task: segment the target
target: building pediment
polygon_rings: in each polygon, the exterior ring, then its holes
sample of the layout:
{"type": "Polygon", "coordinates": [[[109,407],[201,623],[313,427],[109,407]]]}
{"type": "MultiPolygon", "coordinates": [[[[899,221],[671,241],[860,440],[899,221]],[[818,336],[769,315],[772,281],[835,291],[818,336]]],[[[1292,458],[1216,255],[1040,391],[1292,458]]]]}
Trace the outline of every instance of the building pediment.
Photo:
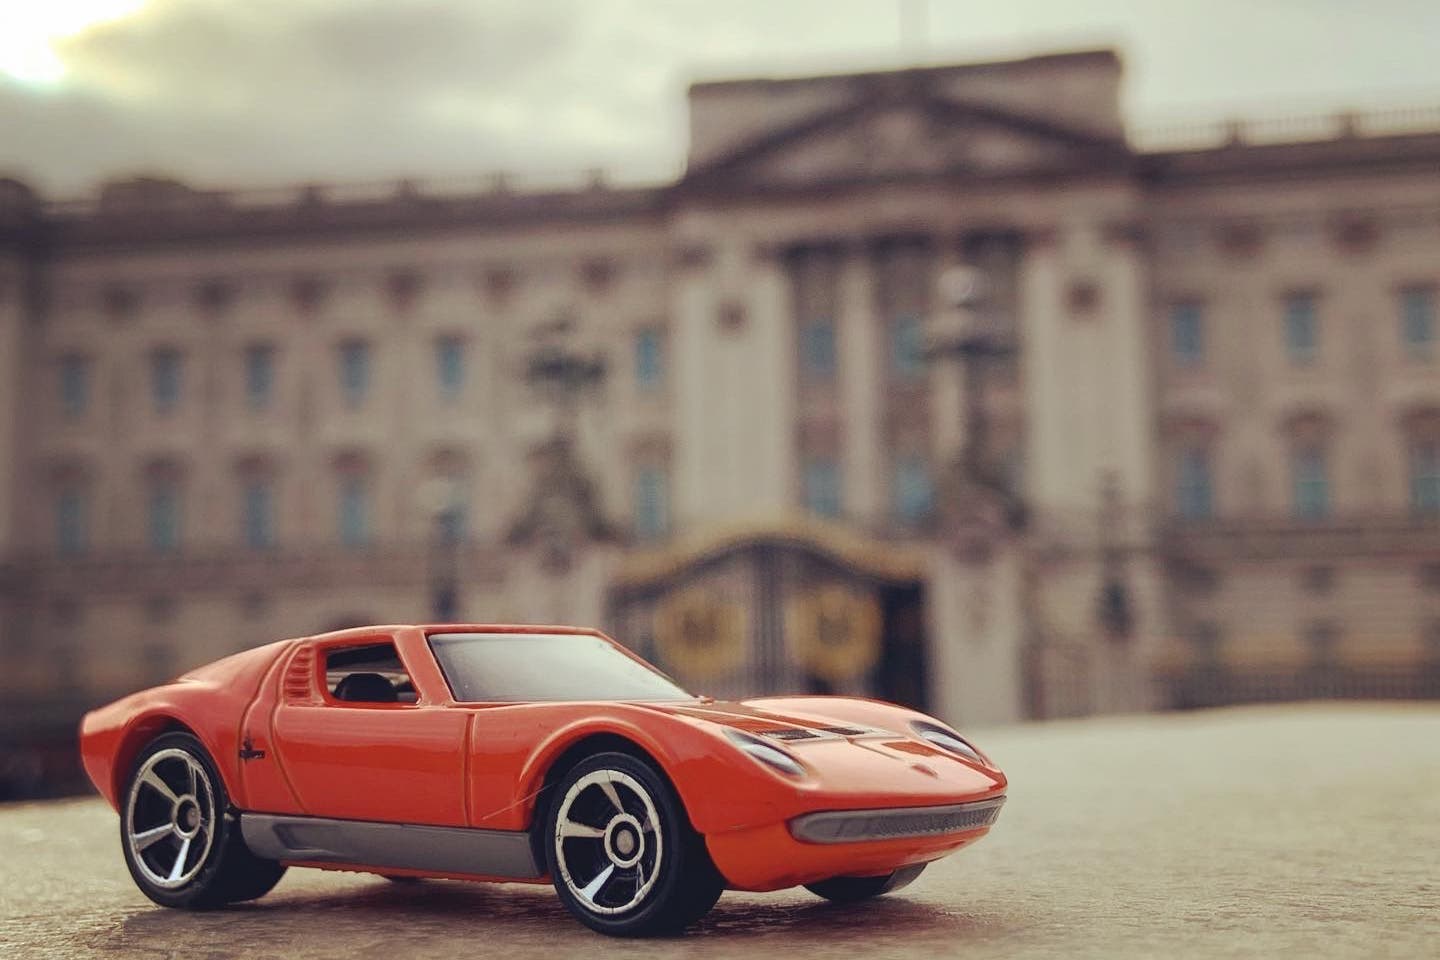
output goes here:
{"type": "Polygon", "coordinates": [[[1123,141],[996,107],[960,102],[927,93],[903,98],[876,98],[832,109],[751,141],[687,173],[686,185],[763,188],[796,188],[824,184],[950,177],[998,178],[1043,176],[1111,169],[1127,163],[1131,155],[1123,141]]]}

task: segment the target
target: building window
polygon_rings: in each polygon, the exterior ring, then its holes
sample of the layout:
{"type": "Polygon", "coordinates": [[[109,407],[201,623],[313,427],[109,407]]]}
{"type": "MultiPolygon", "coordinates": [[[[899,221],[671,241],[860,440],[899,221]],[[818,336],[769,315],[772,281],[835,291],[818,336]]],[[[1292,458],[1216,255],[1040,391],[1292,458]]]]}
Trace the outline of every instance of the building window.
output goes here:
{"type": "Polygon", "coordinates": [[[1440,439],[1416,441],[1412,446],[1410,460],[1411,507],[1414,513],[1424,516],[1440,516],[1440,439]]]}
{"type": "Polygon", "coordinates": [[[1184,520],[1207,520],[1212,518],[1214,512],[1211,463],[1208,450],[1196,447],[1183,450],[1178,461],[1176,500],[1178,512],[1184,520]]]}
{"type": "Polygon", "coordinates": [[[275,348],[268,344],[253,344],[246,349],[244,362],[246,399],[247,407],[252,411],[263,411],[271,406],[273,393],[275,348]]]}
{"type": "Polygon", "coordinates": [[[664,337],[661,330],[655,327],[647,327],[636,332],[634,344],[636,386],[643,392],[651,392],[659,389],[663,386],[665,374],[664,337]]]}
{"type": "Polygon", "coordinates": [[[338,505],[338,533],[341,544],[347,547],[359,547],[368,544],[371,535],[370,504],[370,493],[367,478],[357,473],[347,473],[340,479],[338,505]]]}
{"type": "Polygon", "coordinates": [[[841,478],[838,465],[833,459],[819,458],[807,461],[804,471],[804,495],[806,508],[816,515],[829,518],[840,517],[842,510],[842,501],[841,478]]]}
{"type": "Polygon", "coordinates": [[[466,536],[467,528],[467,511],[464,502],[457,500],[448,504],[436,516],[437,533],[441,542],[447,544],[458,544],[463,542],[466,536]]]}
{"type": "Polygon", "coordinates": [[[242,526],[244,541],[247,546],[254,549],[265,549],[275,546],[275,528],[273,482],[267,477],[250,477],[244,481],[242,496],[242,526]]]}
{"type": "Polygon", "coordinates": [[[453,402],[460,396],[463,390],[465,378],[465,344],[461,336],[445,335],[437,338],[435,344],[436,376],[440,398],[446,402],[453,402]]]}
{"type": "Polygon", "coordinates": [[[645,466],[636,473],[634,496],[635,535],[642,540],[656,540],[664,537],[668,530],[669,513],[668,492],[668,478],[665,470],[657,466],[645,466]]]}
{"type": "Polygon", "coordinates": [[[172,552],[179,548],[181,533],[181,497],[178,484],[173,478],[163,477],[151,481],[148,497],[148,541],[151,549],[160,552],[172,552]]]}
{"type": "Polygon", "coordinates": [[[88,548],[88,527],[89,505],[85,492],[77,488],[68,488],[60,491],[55,502],[55,532],[57,552],[65,556],[76,556],[85,553],[88,548]]]}
{"type": "Polygon", "coordinates": [[[157,413],[164,414],[172,412],[179,404],[182,387],[182,360],[180,352],[172,348],[161,348],[152,352],[150,359],[151,379],[151,389],[153,408],[157,413]]]}
{"type": "Polygon", "coordinates": [[[1336,651],[1339,641],[1339,628],[1331,621],[1317,621],[1309,624],[1304,628],[1303,637],[1304,645],[1310,650],[1313,665],[1319,667],[1328,667],[1334,664],[1336,651]]]}
{"type": "Polygon", "coordinates": [[[359,407],[365,402],[370,383],[370,345],[364,340],[348,340],[339,346],[339,381],[343,400],[349,407],[359,407]]]}
{"type": "Polygon", "coordinates": [[[1194,624],[1188,632],[1188,639],[1197,665],[1212,667],[1221,663],[1222,634],[1218,624],[1210,621],[1202,621],[1194,624]]]}
{"type": "Polygon", "coordinates": [[[891,367],[898,380],[912,382],[921,379],[925,371],[925,351],[923,318],[917,314],[903,314],[893,321],[891,327],[891,367]]]}
{"type": "Polygon", "coordinates": [[[896,518],[903,524],[914,525],[928,517],[932,508],[933,491],[927,462],[922,456],[906,455],[896,462],[892,488],[893,508],[896,518]]]}
{"type": "Polygon", "coordinates": [[[1328,471],[1324,449],[1316,446],[1302,446],[1294,452],[1292,464],[1293,490],[1293,512],[1297,518],[1309,520],[1325,519],[1329,513],[1328,471]]]}
{"type": "Polygon", "coordinates": [[[1405,288],[1401,293],[1401,312],[1402,340],[1407,353],[1414,359],[1425,360],[1432,358],[1436,338],[1435,321],[1436,305],[1436,288],[1425,286],[1405,288]]]}
{"type": "Polygon", "coordinates": [[[59,360],[59,392],[62,411],[66,419],[77,419],[85,414],[89,405],[89,384],[90,364],[88,358],[77,354],[68,354],[59,360]]]}
{"type": "Polygon", "coordinates": [[[1309,365],[1315,361],[1319,350],[1319,335],[1317,311],[1317,297],[1312,293],[1297,293],[1286,296],[1284,310],[1286,347],[1291,363],[1298,366],[1309,365]]]}
{"type": "Polygon", "coordinates": [[[828,319],[817,319],[804,322],[799,329],[799,342],[802,378],[815,382],[828,382],[834,378],[836,370],[836,346],[835,325],[828,319]]]}
{"type": "Polygon", "coordinates": [[[1423,641],[1427,658],[1433,662],[1440,661],[1440,618],[1430,622],[1425,629],[1423,641]]]}
{"type": "Polygon", "coordinates": [[[1201,303],[1194,301],[1186,301],[1172,305],[1170,319],[1172,353],[1176,364],[1185,367],[1193,367],[1201,365],[1204,361],[1205,347],[1204,315],[1201,303]]]}

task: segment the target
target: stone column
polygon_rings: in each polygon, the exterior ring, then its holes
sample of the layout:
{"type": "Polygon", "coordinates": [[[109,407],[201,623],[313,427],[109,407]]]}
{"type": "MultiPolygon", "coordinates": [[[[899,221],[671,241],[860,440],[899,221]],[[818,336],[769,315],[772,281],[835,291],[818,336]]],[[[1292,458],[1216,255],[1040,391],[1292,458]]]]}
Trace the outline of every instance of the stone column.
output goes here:
{"type": "Polygon", "coordinates": [[[703,521],[712,509],[713,479],[717,465],[712,435],[711,404],[718,401],[712,383],[712,338],[718,304],[712,253],[708,246],[694,240],[682,248],[677,258],[672,294],[673,406],[671,434],[675,439],[674,479],[672,497],[676,528],[683,531],[703,521]]]}
{"type": "Polygon", "coordinates": [[[839,277],[838,315],[836,319],[840,405],[845,426],[842,469],[846,513],[863,527],[881,523],[886,513],[885,486],[882,471],[884,456],[882,432],[884,367],[886,346],[876,308],[876,280],[872,263],[862,246],[847,251],[839,277]]]}
{"type": "Polygon", "coordinates": [[[794,327],[789,284],[778,249],[717,241],[710,247],[693,247],[683,256],[673,294],[675,373],[675,512],[680,529],[715,521],[774,516],[788,509],[792,501],[795,426],[794,327]]]}
{"type": "Polygon", "coordinates": [[[1057,237],[1053,232],[1030,236],[1021,264],[1019,326],[1023,352],[1025,406],[1027,411],[1026,452],[1027,489],[1037,520],[1056,507],[1073,481],[1074,464],[1069,461],[1067,434],[1076,428],[1073,419],[1079,410],[1071,397],[1065,371],[1068,355],[1065,339],[1060,254],[1057,237]]]}
{"type": "Polygon", "coordinates": [[[729,459],[737,490],[743,497],[735,506],[759,516],[778,516],[793,507],[796,467],[796,329],[792,285],[786,273],[782,248],[770,244],[753,249],[746,270],[750,274],[744,285],[749,292],[748,308],[750,316],[741,334],[746,338],[738,365],[731,370],[725,389],[738,415],[733,424],[732,446],[729,459]]]}

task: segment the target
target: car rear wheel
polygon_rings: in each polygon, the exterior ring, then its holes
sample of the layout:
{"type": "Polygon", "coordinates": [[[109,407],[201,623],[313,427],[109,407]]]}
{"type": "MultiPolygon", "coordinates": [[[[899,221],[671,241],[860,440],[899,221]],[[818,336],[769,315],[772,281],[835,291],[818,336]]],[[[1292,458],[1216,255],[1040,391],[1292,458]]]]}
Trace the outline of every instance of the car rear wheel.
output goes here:
{"type": "Polygon", "coordinates": [[[871,898],[896,891],[908,885],[922,873],[926,865],[922,863],[904,867],[885,875],[866,877],[836,877],[804,885],[807,890],[825,899],[840,903],[853,902],[871,898]]]}
{"type": "Polygon", "coordinates": [[[141,891],[155,903],[170,907],[201,909],[257,898],[273,888],[286,870],[280,863],[255,857],[243,843],[237,819],[229,813],[229,799],[217,770],[199,740],[188,733],[178,732],[163,735],[146,746],[137,757],[123,792],[120,821],[122,849],[129,872],[141,891]]]}
{"type": "Polygon", "coordinates": [[[545,823],[545,846],[547,865],[559,897],[572,914],[592,929],[606,934],[636,936],[678,931],[706,914],[722,893],[724,882],[711,861],[702,838],[694,831],[673,788],[653,766],[628,754],[608,752],[587,758],[572,769],[556,783],[545,823]]]}

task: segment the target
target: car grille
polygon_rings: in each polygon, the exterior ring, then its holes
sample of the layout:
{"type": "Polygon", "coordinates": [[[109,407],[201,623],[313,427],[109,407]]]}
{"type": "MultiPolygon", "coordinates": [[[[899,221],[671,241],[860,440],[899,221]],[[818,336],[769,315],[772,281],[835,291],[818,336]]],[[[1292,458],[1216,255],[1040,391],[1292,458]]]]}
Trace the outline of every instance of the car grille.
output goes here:
{"type": "Polygon", "coordinates": [[[763,736],[782,741],[791,741],[817,738],[817,734],[802,728],[784,728],[762,731],[763,736]]]}
{"type": "Polygon", "coordinates": [[[826,844],[940,835],[989,827],[995,822],[1005,798],[998,797],[986,800],[945,806],[821,812],[801,816],[789,821],[790,832],[797,839],[805,842],[826,844]]]}

